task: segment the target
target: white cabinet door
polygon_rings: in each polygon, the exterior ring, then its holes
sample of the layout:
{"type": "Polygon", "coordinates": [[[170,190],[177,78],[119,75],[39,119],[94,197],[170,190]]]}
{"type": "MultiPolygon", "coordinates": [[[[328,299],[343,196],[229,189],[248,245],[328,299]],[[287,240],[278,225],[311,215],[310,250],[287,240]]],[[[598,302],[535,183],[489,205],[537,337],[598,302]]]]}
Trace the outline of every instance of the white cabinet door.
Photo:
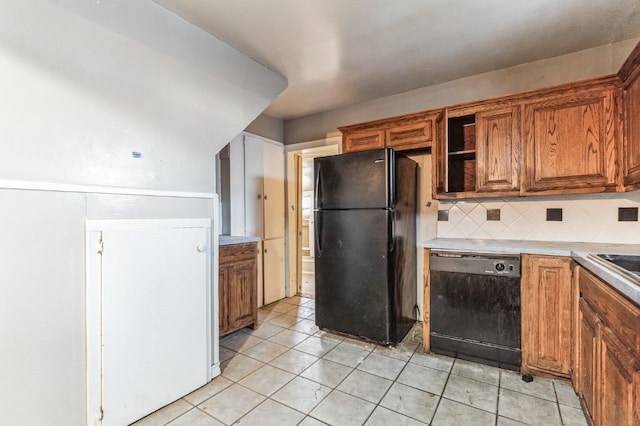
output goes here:
{"type": "MultiPolygon", "coordinates": [[[[92,376],[99,371],[101,382],[101,400],[104,417],[101,424],[105,426],[129,424],[207,383],[211,375],[210,275],[210,227],[194,227],[189,223],[204,220],[152,221],[98,221],[97,229],[102,235],[102,254],[97,267],[95,261],[89,259],[90,269],[97,277],[88,276],[89,309],[88,316],[88,341],[98,343],[101,349],[90,347],[89,383],[100,383],[92,376]],[[100,361],[93,357],[94,351],[100,351],[100,361]],[[94,321],[91,316],[100,313],[101,307],[101,315],[94,321]],[[167,227],[168,222],[181,223],[167,227]],[[96,359],[98,370],[93,367],[96,359]]],[[[90,404],[91,415],[98,410],[90,404]]],[[[95,395],[95,389],[88,389],[90,395],[95,395]]]]}
{"type": "Polygon", "coordinates": [[[257,138],[249,136],[245,136],[244,141],[244,156],[245,186],[244,190],[245,200],[245,236],[256,236],[264,238],[264,203],[263,199],[264,193],[264,165],[263,146],[267,143],[257,138]]]}
{"type": "Polygon", "coordinates": [[[244,140],[245,205],[245,236],[260,236],[263,240],[262,256],[258,258],[262,266],[262,274],[259,280],[258,299],[259,305],[271,303],[285,297],[285,245],[284,241],[285,229],[285,174],[283,145],[272,143],[250,135],[245,135],[244,140]]]}
{"type": "Polygon", "coordinates": [[[263,263],[264,285],[264,303],[269,304],[285,297],[285,243],[284,238],[276,238],[278,239],[266,240],[263,243],[263,263]]]}
{"type": "Polygon", "coordinates": [[[285,185],[284,156],[283,147],[268,143],[263,143],[264,176],[263,186],[264,192],[264,239],[271,239],[284,237],[285,225],[285,185]]]}

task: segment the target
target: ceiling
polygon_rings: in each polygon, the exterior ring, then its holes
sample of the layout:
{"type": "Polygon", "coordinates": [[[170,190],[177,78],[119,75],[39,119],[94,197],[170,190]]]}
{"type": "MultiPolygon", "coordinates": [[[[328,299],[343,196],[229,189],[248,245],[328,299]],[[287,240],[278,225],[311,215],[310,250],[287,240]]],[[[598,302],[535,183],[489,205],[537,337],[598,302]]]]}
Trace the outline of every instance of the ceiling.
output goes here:
{"type": "Polygon", "coordinates": [[[278,118],[289,119],[498,69],[640,36],[640,0],[401,0],[154,0],[160,4],[262,64],[286,76],[289,86],[264,112],[278,118]]]}

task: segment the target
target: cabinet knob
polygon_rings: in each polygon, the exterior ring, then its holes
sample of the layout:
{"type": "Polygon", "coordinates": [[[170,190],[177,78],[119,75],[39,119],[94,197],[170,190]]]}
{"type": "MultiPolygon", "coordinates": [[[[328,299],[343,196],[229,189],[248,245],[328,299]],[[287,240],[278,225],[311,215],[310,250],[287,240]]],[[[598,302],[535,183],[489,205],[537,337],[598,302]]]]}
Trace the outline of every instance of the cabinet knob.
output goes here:
{"type": "Polygon", "coordinates": [[[203,243],[199,243],[196,248],[198,252],[200,252],[201,253],[206,251],[207,249],[207,245],[203,243]]]}
{"type": "Polygon", "coordinates": [[[266,200],[267,200],[267,195],[264,195],[263,199],[266,200]]]}
{"type": "Polygon", "coordinates": [[[267,249],[265,247],[264,252],[265,253],[267,253],[267,249]]]}

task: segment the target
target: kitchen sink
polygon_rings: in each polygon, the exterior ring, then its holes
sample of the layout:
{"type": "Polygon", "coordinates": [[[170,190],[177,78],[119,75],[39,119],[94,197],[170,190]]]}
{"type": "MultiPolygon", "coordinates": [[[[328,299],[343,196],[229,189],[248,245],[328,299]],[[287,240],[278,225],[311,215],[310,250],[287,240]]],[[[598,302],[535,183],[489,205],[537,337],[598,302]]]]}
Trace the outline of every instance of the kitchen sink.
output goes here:
{"type": "Polygon", "coordinates": [[[596,256],[604,261],[615,270],[621,273],[637,283],[640,283],[640,256],[631,255],[596,254],[596,256]]]}

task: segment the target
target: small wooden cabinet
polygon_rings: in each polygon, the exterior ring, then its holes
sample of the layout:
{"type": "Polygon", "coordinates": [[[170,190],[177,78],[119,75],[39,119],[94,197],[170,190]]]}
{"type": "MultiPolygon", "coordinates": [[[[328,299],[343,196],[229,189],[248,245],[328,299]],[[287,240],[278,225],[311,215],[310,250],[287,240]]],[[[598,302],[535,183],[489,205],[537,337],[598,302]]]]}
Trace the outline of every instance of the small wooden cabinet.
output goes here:
{"type": "Polygon", "coordinates": [[[620,70],[619,76],[623,86],[623,121],[624,125],[623,138],[623,182],[625,189],[629,190],[640,189],[640,43],[634,50],[620,70]]]}
{"type": "Polygon", "coordinates": [[[522,259],[522,291],[521,295],[522,325],[522,373],[533,372],[570,378],[571,370],[571,353],[573,304],[575,300],[572,276],[572,258],[531,255],[523,254],[522,259]]]}
{"type": "Polygon", "coordinates": [[[398,151],[425,149],[431,147],[436,137],[436,120],[441,110],[416,113],[338,128],[343,134],[342,149],[343,153],[367,150],[388,147],[398,151]]]}
{"type": "Polygon", "coordinates": [[[476,114],[476,135],[477,157],[476,192],[500,192],[504,193],[511,192],[517,193],[519,189],[520,173],[520,106],[506,106],[508,107],[496,108],[483,111],[476,114]]]}
{"type": "Polygon", "coordinates": [[[592,421],[595,425],[640,425],[640,308],[635,305],[589,272],[581,268],[579,272],[580,298],[580,331],[578,341],[578,363],[579,379],[577,388],[592,421]]]}
{"type": "Polygon", "coordinates": [[[434,198],[457,198],[518,195],[519,191],[520,171],[520,106],[507,102],[505,103],[462,106],[446,110],[446,138],[439,138],[434,153],[436,157],[434,172],[434,198]]]}
{"type": "Polygon", "coordinates": [[[221,245],[219,253],[219,281],[218,285],[219,305],[219,325],[220,337],[247,326],[257,326],[257,243],[244,243],[239,244],[221,245]]]}
{"type": "Polygon", "coordinates": [[[616,78],[609,77],[574,87],[570,86],[559,92],[525,102],[523,109],[523,135],[524,139],[522,188],[524,194],[555,194],[577,192],[596,192],[615,191],[617,182],[617,146],[618,113],[614,97],[616,78]]]}

